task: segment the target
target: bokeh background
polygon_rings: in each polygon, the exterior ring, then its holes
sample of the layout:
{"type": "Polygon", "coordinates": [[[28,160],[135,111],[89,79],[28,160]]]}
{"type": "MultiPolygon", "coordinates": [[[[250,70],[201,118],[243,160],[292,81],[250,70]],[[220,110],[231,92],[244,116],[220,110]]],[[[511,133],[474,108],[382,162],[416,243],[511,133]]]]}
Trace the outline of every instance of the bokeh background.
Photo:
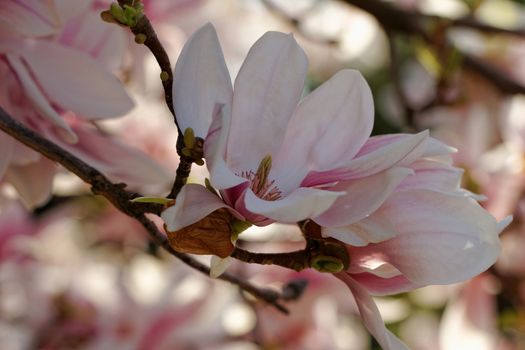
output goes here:
{"type": "MultiPolygon", "coordinates": [[[[425,287],[410,293],[376,299],[384,321],[414,350],[525,350],[525,77],[525,2],[505,0],[161,0],[144,0],[145,10],[174,63],[188,36],[208,21],[217,29],[230,72],[234,78],[250,46],[267,30],[292,32],[311,62],[305,94],[342,68],[360,69],[373,89],[376,111],[374,134],[417,131],[430,128],[431,135],[458,149],[454,155],[455,163],[464,170],[464,187],[484,196],[482,204],[499,220],[512,213],[515,221],[501,234],[502,254],[494,268],[469,281],[458,285],[425,287]]],[[[0,181],[0,349],[142,349],[156,350],[225,349],[348,349],[355,350],[380,349],[363,327],[351,295],[340,281],[313,271],[295,273],[276,267],[235,264],[228,270],[259,285],[278,288],[291,281],[309,281],[301,299],[289,303],[291,314],[286,316],[247,295],[234,286],[208,278],[178,262],[151,243],[140,225],[117,211],[103,199],[91,195],[88,187],[74,176],[59,168],[49,180],[52,192],[32,201],[19,189],[29,183],[17,171],[31,162],[13,166],[0,181]]],[[[104,57],[136,103],[136,108],[122,118],[89,122],[97,134],[152,157],[158,165],[136,163],[132,179],[141,192],[159,196],[168,192],[178,160],[175,149],[176,131],[164,102],[158,67],[146,48],[135,44],[128,30],[99,20],[99,13],[110,5],[108,0],[58,0],[53,3],[60,9],[60,29],[46,40],[54,40],[66,31],[76,30],[72,46],[97,58],[102,56],[95,46],[96,37],[103,40],[104,57]]],[[[275,225],[252,229],[241,237],[240,244],[254,251],[282,251],[301,246],[301,237],[294,226],[275,225]]],[[[206,174],[202,168],[194,168],[192,181],[201,181],[206,174]]],[[[105,165],[119,159],[105,159],[102,148],[95,158],[105,165]]],[[[0,22],[0,34],[8,33],[4,23],[0,22]]],[[[8,94],[4,78],[0,95],[8,94]]],[[[198,257],[206,263],[210,257],[198,257]]],[[[116,174],[122,169],[109,168],[116,174]]]]}

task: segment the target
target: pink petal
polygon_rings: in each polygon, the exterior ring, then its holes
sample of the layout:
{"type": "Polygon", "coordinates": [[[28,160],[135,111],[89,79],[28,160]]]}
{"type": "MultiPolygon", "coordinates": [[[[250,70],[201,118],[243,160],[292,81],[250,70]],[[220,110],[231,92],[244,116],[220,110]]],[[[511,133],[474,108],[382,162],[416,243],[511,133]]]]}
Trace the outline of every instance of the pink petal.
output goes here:
{"type": "Polygon", "coordinates": [[[344,192],[339,192],[327,191],[310,188],[298,188],[285,197],[274,201],[263,200],[258,197],[249,189],[245,192],[244,203],[245,207],[249,211],[282,223],[292,223],[309,218],[313,218],[319,215],[328,209],[344,192]]]}
{"type": "Polygon", "coordinates": [[[381,205],[391,194],[402,180],[414,172],[410,169],[406,168],[393,168],[375,175],[352,181],[342,182],[329,189],[336,191],[346,191],[345,195],[338,198],[331,208],[319,216],[314,218],[315,222],[324,227],[339,227],[351,224],[368,216],[378,209],[381,205]]]}
{"type": "Polygon", "coordinates": [[[213,120],[205,140],[204,149],[204,153],[206,161],[206,165],[210,173],[210,181],[213,186],[218,189],[226,189],[234,187],[248,180],[236,175],[231,171],[226,163],[225,158],[226,148],[231,119],[230,114],[222,112],[224,106],[220,106],[216,105],[213,120]]]}
{"type": "Polygon", "coordinates": [[[422,286],[409,281],[405,276],[401,275],[388,278],[384,278],[371,273],[360,273],[358,274],[351,274],[351,278],[364,287],[371,295],[378,296],[392,295],[414,290],[422,286]]]}
{"type": "Polygon", "coordinates": [[[455,283],[472,277],[482,272],[495,262],[499,254],[500,246],[498,235],[503,225],[499,225],[494,218],[470,198],[457,195],[448,195],[438,192],[423,190],[414,190],[395,193],[375,215],[380,215],[385,220],[389,220],[396,229],[397,235],[389,240],[359,248],[353,248],[351,255],[357,261],[370,259],[377,257],[393,265],[411,281],[422,285],[455,283]]]}
{"type": "Polygon", "coordinates": [[[11,166],[6,173],[6,180],[15,187],[24,205],[30,209],[34,208],[44,203],[50,197],[52,188],[53,179],[55,174],[56,168],[55,164],[46,158],[42,158],[37,162],[22,166],[11,166]]]}
{"type": "Polygon", "coordinates": [[[68,21],[62,30],[58,40],[62,45],[74,48],[89,55],[110,71],[120,68],[121,62],[127,48],[128,42],[124,31],[117,26],[106,25],[101,23],[100,16],[98,13],[91,13],[88,9],[79,16],[68,21]]]}
{"type": "Polygon", "coordinates": [[[447,155],[452,153],[456,153],[457,149],[453,147],[449,146],[442,142],[432,137],[429,137],[427,142],[427,146],[423,156],[426,157],[431,157],[447,155]]]}
{"type": "Polygon", "coordinates": [[[59,145],[100,171],[114,181],[123,182],[133,188],[146,188],[147,192],[157,192],[159,187],[166,188],[172,180],[172,176],[168,170],[164,168],[138,149],[132,147],[110,136],[102,134],[96,129],[88,125],[81,123],[71,125],[79,139],[77,143],[73,145],[63,141],[61,137],[48,131],[44,131],[47,137],[59,145]]]}
{"type": "Polygon", "coordinates": [[[365,289],[345,272],[342,272],[334,275],[346,284],[352,293],[354,297],[365,326],[370,333],[372,334],[383,350],[408,350],[408,347],[404,344],[392,333],[386,328],[376,305],[372,298],[365,289]]]}
{"type": "Polygon", "coordinates": [[[2,0],[0,3],[0,31],[5,32],[13,31],[26,36],[34,37],[47,36],[55,33],[60,25],[60,19],[56,10],[53,0],[2,0]]]}
{"type": "Polygon", "coordinates": [[[66,110],[70,110],[86,118],[103,118],[119,116],[128,112],[133,106],[133,102],[125,91],[121,82],[98,63],[85,54],[70,48],[64,47],[52,42],[32,41],[20,49],[21,54],[39,83],[42,89],[52,101],[66,110]]]}
{"type": "Polygon", "coordinates": [[[243,64],[235,81],[234,94],[232,110],[232,122],[227,151],[227,158],[232,169],[237,171],[250,170],[256,170],[263,157],[274,154],[282,142],[288,122],[292,115],[301,96],[307,69],[307,59],[305,54],[296,42],[292,35],[275,32],[268,32],[259,39],[251,48],[243,64]]]}
{"type": "Polygon", "coordinates": [[[275,161],[274,169],[278,170],[274,174],[282,188],[293,188],[298,186],[308,171],[323,171],[335,169],[347,164],[356,154],[368,138],[372,129],[374,116],[374,108],[372,94],[365,80],[359,72],[347,69],[339,72],[309,95],[301,102],[290,121],[283,144],[275,161]],[[291,168],[303,171],[300,176],[288,170],[291,168]]]}
{"type": "Polygon", "coordinates": [[[7,54],[6,56],[9,63],[15,72],[24,90],[25,94],[31,102],[34,108],[45,118],[50,122],[63,130],[67,139],[71,142],[77,142],[77,137],[75,134],[64,120],[51,106],[49,102],[33,79],[20,58],[11,54],[7,54]]]}
{"type": "Polygon", "coordinates": [[[230,113],[232,97],[232,86],[230,77],[214,27],[208,23],[192,35],[184,47],[179,57],[174,70],[174,82],[173,86],[174,106],[178,122],[183,132],[187,128],[193,128],[196,136],[205,137],[212,122],[213,112],[216,104],[224,104],[224,113],[230,113]]]}
{"type": "Polygon", "coordinates": [[[303,182],[302,186],[311,186],[324,184],[345,179],[356,179],[374,174],[395,166],[407,166],[422,156],[426,148],[426,143],[428,139],[428,131],[424,131],[414,135],[402,134],[394,135],[378,136],[370,138],[354,159],[347,163],[345,167],[337,170],[322,172],[313,172],[309,174],[303,182]]]}
{"type": "Polygon", "coordinates": [[[389,239],[398,233],[391,222],[378,215],[373,215],[349,225],[341,227],[322,227],[322,233],[323,237],[331,237],[347,244],[358,247],[367,245],[370,243],[377,243],[389,239]]]}
{"type": "Polygon", "coordinates": [[[498,315],[497,306],[496,289],[494,277],[489,275],[481,275],[471,280],[465,284],[459,295],[454,297],[447,304],[440,327],[440,341],[444,350],[465,349],[487,350],[500,349],[497,345],[499,336],[497,325],[498,315]]]}
{"type": "Polygon", "coordinates": [[[446,193],[459,193],[460,191],[461,178],[463,174],[464,170],[436,161],[423,159],[415,162],[409,167],[415,171],[415,175],[406,178],[397,189],[397,191],[416,189],[428,189],[436,191],[440,191],[446,193]]]}
{"type": "MultiPolygon", "coordinates": [[[[162,212],[161,216],[165,223],[168,230],[173,232],[197,222],[216,210],[227,206],[218,196],[212,193],[203,186],[195,184],[188,184],[183,187],[176,200],[176,204],[168,208],[162,212]]],[[[233,212],[231,208],[228,209],[233,212]]]]}

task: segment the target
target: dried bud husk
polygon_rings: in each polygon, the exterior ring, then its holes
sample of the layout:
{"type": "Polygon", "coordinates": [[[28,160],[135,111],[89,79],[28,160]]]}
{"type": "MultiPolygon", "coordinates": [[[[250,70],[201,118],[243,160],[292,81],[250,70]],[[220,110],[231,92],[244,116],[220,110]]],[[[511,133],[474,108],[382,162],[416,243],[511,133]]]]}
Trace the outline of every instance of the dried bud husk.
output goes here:
{"type": "Polygon", "coordinates": [[[233,218],[227,209],[222,208],[210,214],[206,217],[198,222],[179,230],[175,232],[170,232],[165,227],[171,247],[178,252],[202,255],[215,255],[224,258],[228,257],[234,249],[231,239],[232,231],[231,233],[230,223],[233,218]]]}

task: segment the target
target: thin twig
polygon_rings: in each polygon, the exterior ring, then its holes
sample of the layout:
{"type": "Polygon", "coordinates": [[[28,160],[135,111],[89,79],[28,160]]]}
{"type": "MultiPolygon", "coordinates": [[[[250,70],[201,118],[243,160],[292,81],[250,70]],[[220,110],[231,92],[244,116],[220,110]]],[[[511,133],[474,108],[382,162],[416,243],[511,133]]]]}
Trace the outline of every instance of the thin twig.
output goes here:
{"type": "MultiPolygon", "coordinates": [[[[130,199],[140,195],[124,190],[125,184],[115,184],[110,181],[100,172],[62,148],[31,130],[11,117],[4,109],[0,106],[0,129],[25,145],[52,160],[60,164],[75,174],[84,181],[92,186],[92,191],[103,196],[111,202],[117,209],[140,222],[147,231],[155,243],[161,246],[172,255],[176,257],[189,266],[209,276],[210,268],[197,261],[189,255],[177,252],[169,245],[166,235],[162,233],[152,221],[146,217],[145,213],[150,212],[158,214],[160,210],[158,205],[130,202],[130,199]]],[[[288,313],[287,309],[279,303],[282,294],[274,290],[259,288],[226,272],[218,278],[234,284],[258,298],[272,305],[284,313],[288,313]]]]}
{"type": "MultiPolygon", "coordinates": [[[[149,49],[154,56],[161,70],[161,79],[164,90],[165,100],[166,104],[173,116],[173,119],[178,131],[178,139],[176,145],[177,151],[180,157],[180,162],[176,172],[176,176],[168,198],[175,198],[181,190],[190,174],[192,161],[191,158],[186,157],[182,154],[183,142],[183,132],[178,123],[173,103],[173,75],[172,68],[168,54],[158,38],[154,29],[151,23],[145,14],[141,14],[137,20],[136,24],[130,28],[136,39],[140,36],[145,39],[140,41],[149,49]]],[[[119,0],[119,5],[124,5],[129,2],[126,0],[119,0]]]]}
{"type": "Polygon", "coordinates": [[[192,164],[192,160],[187,157],[183,155],[180,155],[180,161],[176,171],[176,177],[169,195],[167,197],[175,199],[180,192],[182,188],[186,183],[191,171],[192,164]]]}
{"type": "MultiPolygon", "coordinates": [[[[130,29],[137,39],[137,35],[143,35],[144,39],[143,43],[152,53],[160,66],[162,83],[164,90],[166,104],[173,116],[174,122],[178,129],[179,135],[182,135],[182,131],[179,127],[173,105],[172,87],[173,83],[173,76],[172,69],[169,57],[163,46],[160,42],[154,29],[146,15],[143,14],[138,17],[136,24],[132,27],[130,29]]],[[[125,0],[118,0],[120,5],[125,5],[129,2],[125,0]]]]}
{"type": "Polygon", "coordinates": [[[296,271],[300,271],[306,268],[310,267],[310,255],[306,249],[283,253],[260,253],[250,252],[239,247],[236,247],[231,254],[231,257],[244,262],[265,265],[276,265],[295,270],[296,271]]]}
{"type": "MultiPolygon", "coordinates": [[[[432,31],[436,26],[431,24],[439,24],[446,27],[465,27],[475,29],[482,32],[487,33],[510,35],[521,37],[525,36],[525,29],[521,28],[512,30],[491,26],[478,21],[471,17],[467,17],[458,19],[451,19],[443,17],[431,15],[427,15],[413,10],[406,10],[380,0],[344,0],[344,2],[361,9],[367,12],[376,18],[380,24],[387,33],[396,32],[422,37],[428,44],[434,44],[433,40],[432,31]]],[[[525,86],[516,81],[503,71],[492,65],[470,55],[464,54],[464,58],[463,63],[466,68],[475,72],[486,79],[504,93],[511,94],[525,93],[525,86]]]]}

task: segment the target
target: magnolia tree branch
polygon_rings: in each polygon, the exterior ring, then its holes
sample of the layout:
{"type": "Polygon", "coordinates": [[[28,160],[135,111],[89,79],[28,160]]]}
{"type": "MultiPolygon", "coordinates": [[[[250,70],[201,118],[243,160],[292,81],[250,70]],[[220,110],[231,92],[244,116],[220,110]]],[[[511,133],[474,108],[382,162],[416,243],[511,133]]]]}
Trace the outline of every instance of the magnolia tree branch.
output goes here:
{"type": "MultiPolygon", "coordinates": [[[[136,19],[130,22],[123,23],[117,18],[113,16],[111,10],[101,13],[102,19],[111,22],[118,23],[122,26],[128,27],[135,36],[135,42],[138,44],[144,44],[151,52],[155,58],[161,70],[160,77],[164,90],[165,100],[166,104],[172,115],[173,119],[178,131],[178,137],[176,147],[180,160],[173,185],[168,197],[171,198],[176,198],[189,176],[193,159],[183,155],[182,151],[184,147],[183,137],[184,131],[179,126],[173,104],[173,75],[171,63],[168,54],[159,39],[151,23],[142,10],[138,10],[136,19]]],[[[134,6],[135,1],[131,0],[118,0],[119,7],[134,6]]]]}
{"type": "MultiPolygon", "coordinates": [[[[168,252],[179,259],[187,265],[209,276],[210,271],[209,267],[199,262],[187,254],[176,252],[170,245],[167,238],[150,219],[146,217],[145,213],[161,214],[163,206],[151,203],[136,203],[129,200],[141,195],[125,190],[125,184],[116,184],[107,179],[102,173],[52,142],[44,138],[11,117],[4,109],[0,107],[0,129],[28,147],[65,167],[91,186],[93,193],[103,196],[122,212],[140,222],[155,243],[161,246],[168,252]]],[[[272,289],[259,288],[246,281],[225,272],[218,278],[238,286],[243,290],[272,305],[285,314],[289,311],[279,302],[287,297],[272,289]]]]}
{"type": "MultiPolygon", "coordinates": [[[[376,18],[379,23],[388,34],[393,32],[422,37],[430,45],[434,44],[433,40],[432,31],[438,28],[460,27],[474,29],[486,33],[510,35],[520,37],[525,37],[525,29],[521,28],[513,30],[495,27],[478,21],[472,17],[468,17],[457,19],[453,19],[437,16],[426,15],[416,11],[403,9],[389,3],[379,0],[344,0],[346,3],[359,8],[369,13],[376,18]]],[[[521,94],[525,93],[525,86],[518,82],[502,70],[478,58],[462,53],[464,58],[463,63],[464,67],[480,75],[496,87],[502,92],[508,94],[521,94]]]]}
{"type": "MultiPolygon", "coordinates": [[[[135,36],[135,41],[139,44],[144,44],[153,54],[161,70],[161,79],[164,90],[166,104],[173,116],[174,122],[177,127],[180,135],[182,132],[178,125],[173,105],[172,87],[173,83],[173,75],[169,57],[163,46],[160,42],[152,25],[148,18],[142,13],[137,19],[135,26],[128,26],[135,36]]],[[[126,0],[119,0],[119,4],[122,6],[126,5],[130,2],[126,0]]]]}

